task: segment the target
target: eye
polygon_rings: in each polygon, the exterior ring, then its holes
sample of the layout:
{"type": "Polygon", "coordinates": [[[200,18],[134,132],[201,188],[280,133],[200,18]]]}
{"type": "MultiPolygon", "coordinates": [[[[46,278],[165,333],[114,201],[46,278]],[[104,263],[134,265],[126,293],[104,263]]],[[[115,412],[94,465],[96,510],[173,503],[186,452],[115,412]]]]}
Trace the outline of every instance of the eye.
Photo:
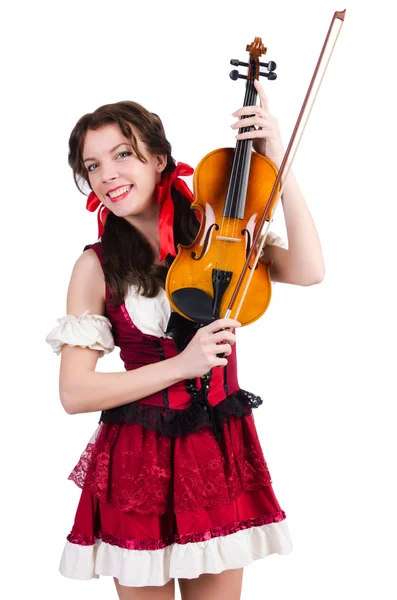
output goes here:
{"type": "MultiPolygon", "coordinates": [[[[119,157],[124,158],[133,154],[131,151],[122,151],[116,155],[116,159],[117,158],[119,157]]],[[[93,163],[87,167],[87,171],[91,173],[95,171],[98,166],[98,163],[93,163]]]]}

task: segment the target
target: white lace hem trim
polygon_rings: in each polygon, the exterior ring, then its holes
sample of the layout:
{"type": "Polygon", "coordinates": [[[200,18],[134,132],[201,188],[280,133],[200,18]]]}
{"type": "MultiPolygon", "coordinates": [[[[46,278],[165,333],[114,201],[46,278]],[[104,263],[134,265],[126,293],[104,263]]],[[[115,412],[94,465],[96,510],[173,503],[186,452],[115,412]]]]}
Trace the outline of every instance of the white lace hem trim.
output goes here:
{"type": "Polygon", "coordinates": [[[250,528],[225,536],[220,536],[204,542],[171,545],[159,550],[130,550],[106,543],[98,539],[94,545],[84,546],[67,541],[62,555],[59,570],[62,575],[69,578],[84,580],[106,576],[116,577],[121,585],[134,587],[153,586],[164,586],[171,578],[195,578],[204,573],[219,573],[225,570],[241,568],[250,565],[256,560],[274,553],[282,555],[289,554],[293,548],[287,523],[285,518],[283,521],[250,528]]]}

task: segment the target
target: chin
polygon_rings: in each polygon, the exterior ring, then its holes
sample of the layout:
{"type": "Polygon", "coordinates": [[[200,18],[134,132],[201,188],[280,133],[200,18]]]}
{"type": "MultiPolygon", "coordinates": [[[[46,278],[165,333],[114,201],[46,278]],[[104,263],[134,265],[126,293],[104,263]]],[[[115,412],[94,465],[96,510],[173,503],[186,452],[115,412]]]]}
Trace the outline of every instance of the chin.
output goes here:
{"type": "Polygon", "coordinates": [[[133,216],[138,216],[143,213],[143,208],[139,206],[133,205],[135,206],[128,206],[120,207],[116,205],[111,208],[113,208],[112,213],[113,211],[116,216],[122,217],[133,216]]]}

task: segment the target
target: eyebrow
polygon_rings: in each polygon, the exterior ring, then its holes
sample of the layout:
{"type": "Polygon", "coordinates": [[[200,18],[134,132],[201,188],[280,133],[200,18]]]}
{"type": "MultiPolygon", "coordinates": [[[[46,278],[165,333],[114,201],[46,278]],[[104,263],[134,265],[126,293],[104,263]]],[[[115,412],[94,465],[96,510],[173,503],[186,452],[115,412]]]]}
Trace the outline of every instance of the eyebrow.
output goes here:
{"type": "MultiPolygon", "coordinates": [[[[129,144],[125,142],[124,142],[117,145],[109,151],[111,153],[115,151],[118,148],[123,145],[127,145],[131,147],[132,147],[131,144],[129,144]]],[[[95,158],[89,157],[91,158],[88,158],[84,159],[83,163],[84,163],[90,160],[98,160],[95,158]]]]}

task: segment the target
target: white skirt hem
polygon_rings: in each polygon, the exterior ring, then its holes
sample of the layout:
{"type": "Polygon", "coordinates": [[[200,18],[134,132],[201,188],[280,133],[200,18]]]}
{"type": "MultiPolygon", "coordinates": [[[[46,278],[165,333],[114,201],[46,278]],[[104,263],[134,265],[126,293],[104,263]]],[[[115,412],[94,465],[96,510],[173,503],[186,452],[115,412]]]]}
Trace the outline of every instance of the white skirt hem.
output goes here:
{"type": "Polygon", "coordinates": [[[216,537],[207,541],[183,544],[173,544],[159,550],[130,550],[106,543],[99,539],[92,546],[83,546],[67,541],[61,559],[59,570],[63,576],[79,580],[98,579],[100,575],[116,577],[121,585],[130,587],[163,586],[173,578],[194,579],[205,573],[217,574],[226,570],[246,567],[256,560],[275,553],[282,555],[289,554],[293,549],[286,518],[282,521],[250,528],[225,536],[216,537]]]}

